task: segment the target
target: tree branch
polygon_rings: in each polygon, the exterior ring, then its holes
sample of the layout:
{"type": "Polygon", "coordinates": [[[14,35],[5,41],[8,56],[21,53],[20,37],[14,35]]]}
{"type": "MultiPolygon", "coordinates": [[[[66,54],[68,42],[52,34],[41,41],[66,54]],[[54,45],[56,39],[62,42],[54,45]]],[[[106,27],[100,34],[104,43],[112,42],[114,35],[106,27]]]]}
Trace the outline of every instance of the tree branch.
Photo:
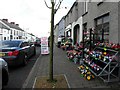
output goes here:
{"type": "Polygon", "coordinates": [[[54,13],[55,15],[58,10],[63,0],[59,0],[59,1],[55,8],[55,9],[54,13]]]}
{"type": "Polygon", "coordinates": [[[56,9],[60,2],[60,0],[59,1],[57,4],[55,2],[56,6],[55,4],[55,9],[56,9]]]}
{"type": "Polygon", "coordinates": [[[52,9],[52,7],[49,7],[46,2],[45,0],[44,1],[47,8],[52,9]]]}
{"type": "Polygon", "coordinates": [[[56,0],[54,2],[54,6],[56,4],[56,0]]]}

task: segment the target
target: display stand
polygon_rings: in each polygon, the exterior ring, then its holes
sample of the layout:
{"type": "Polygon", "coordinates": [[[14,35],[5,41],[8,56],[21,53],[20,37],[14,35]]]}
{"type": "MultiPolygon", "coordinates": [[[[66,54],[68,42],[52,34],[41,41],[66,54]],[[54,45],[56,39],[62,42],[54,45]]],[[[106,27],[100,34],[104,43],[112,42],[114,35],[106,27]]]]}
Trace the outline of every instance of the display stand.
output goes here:
{"type": "Polygon", "coordinates": [[[105,48],[103,47],[96,47],[93,51],[89,52],[89,53],[84,51],[85,55],[85,59],[83,59],[83,64],[86,68],[87,66],[89,70],[96,76],[100,77],[104,82],[108,82],[119,81],[120,77],[119,66],[120,65],[119,58],[119,51],[105,48]]]}

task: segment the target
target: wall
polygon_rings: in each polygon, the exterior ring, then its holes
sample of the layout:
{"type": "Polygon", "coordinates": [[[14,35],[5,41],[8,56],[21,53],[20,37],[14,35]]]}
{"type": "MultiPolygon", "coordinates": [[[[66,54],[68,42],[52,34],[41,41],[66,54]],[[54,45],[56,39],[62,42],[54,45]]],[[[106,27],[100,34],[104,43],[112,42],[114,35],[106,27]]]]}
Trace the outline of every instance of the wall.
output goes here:
{"type": "Polygon", "coordinates": [[[99,5],[98,4],[97,6],[98,2],[92,2],[88,4],[88,13],[87,14],[83,16],[83,23],[87,22],[87,29],[94,27],[94,19],[105,14],[109,12],[110,20],[110,28],[109,33],[110,31],[109,36],[109,41],[112,42],[117,43],[118,41],[118,3],[114,2],[104,2],[99,5]],[[114,34],[114,38],[113,36],[114,34]]]}
{"type": "Polygon", "coordinates": [[[120,43],[120,1],[118,4],[118,18],[119,16],[118,21],[118,43],[120,43]]]}
{"type": "Polygon", "coordinates": [[[97,18],[105,14],[109,13],[110,18],[109,22],[110,20],[109,25],[109,42],[117,43],[120,42],[119,37],[120,39],[120,24],[119,26],[120,20],[120,1],[119,3],[115,2],[104,2],[100,4],[98,3],[100,2],[89,2],[88,5],[88,11],[85,15],[84,10],[84,2],[78,2],[77,6],[76,3],[74,3],[69,11],[65,17],[65,28],[69,25],[71,24],[72,26],[72,40],[73,38],[73,29],[76,24],[79,24],[80,26],[80,41],[82,37],[82,24],[83,24],[87,22],[87,29],[92,28],[96,27],[95,26],[95,18],[97,18]],[[82,16],[82,19],[79,18],[82,16]],[[77,7],[77,11],[76,9],[77,7]]]}
{"type": "Polygon", "coordinates": [[[64,36],[64,32],[65,26],[64,25],[65,21],[64,20],[64,16],[60,21],[58,25],[58,36],[64,36]]]}
{"type": "Polygon", "coordinates": [[[73,31],[74,33],[74,27],[77,25],[79,25],[79,42],[83,41],[82,40],[82,30],[83,32],[82,27],[82,22],[83,24],[82,19],[82,17],[80,17],[77,21],[72,23],[72,40],[73,38],[73,33],[74,35],[73,31]]]}
{"type": "Polygon", "coordinates": [[[57,43],[58,39],[58,23],[55,27],[54,32],[54,42],[57,43]]]}

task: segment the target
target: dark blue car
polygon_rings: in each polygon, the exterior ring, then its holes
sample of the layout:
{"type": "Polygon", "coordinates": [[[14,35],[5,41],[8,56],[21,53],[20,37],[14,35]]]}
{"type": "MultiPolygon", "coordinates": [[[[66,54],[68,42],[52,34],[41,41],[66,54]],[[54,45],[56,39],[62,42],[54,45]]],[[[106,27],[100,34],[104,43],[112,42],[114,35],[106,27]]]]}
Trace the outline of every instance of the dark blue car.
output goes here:
{"type": "Polygon", "coordinates": [[[8,64],[8,66],[25,65],[24,66],[27,64],[27,60],[32,56],[36,54],[36,49],[34,45],[35,44],[33,44],[30,42],[22,40],[7,40],[3,41],[0,41],[0,57],[4,59],[8,64]]]}

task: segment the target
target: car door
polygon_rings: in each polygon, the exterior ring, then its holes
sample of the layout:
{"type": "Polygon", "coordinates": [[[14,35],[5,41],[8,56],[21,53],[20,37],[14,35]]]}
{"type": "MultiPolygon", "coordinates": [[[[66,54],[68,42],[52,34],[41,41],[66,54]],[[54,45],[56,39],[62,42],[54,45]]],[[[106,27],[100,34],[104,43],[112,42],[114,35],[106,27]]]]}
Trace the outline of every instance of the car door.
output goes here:
{"type": "Polygon", "coordinates": [[[35,47],[33,43],[31,42],[29,42],[30,48],[31,56],[34,55],[35,51],[35,47]]]}
{"type": "Polygon", "coordinates": [[[21,47],[23,52],[29,57],[30,57],[31,53],[30,51],[30,47],[28,42],[22,42],[20,46],[21,47]]]}

